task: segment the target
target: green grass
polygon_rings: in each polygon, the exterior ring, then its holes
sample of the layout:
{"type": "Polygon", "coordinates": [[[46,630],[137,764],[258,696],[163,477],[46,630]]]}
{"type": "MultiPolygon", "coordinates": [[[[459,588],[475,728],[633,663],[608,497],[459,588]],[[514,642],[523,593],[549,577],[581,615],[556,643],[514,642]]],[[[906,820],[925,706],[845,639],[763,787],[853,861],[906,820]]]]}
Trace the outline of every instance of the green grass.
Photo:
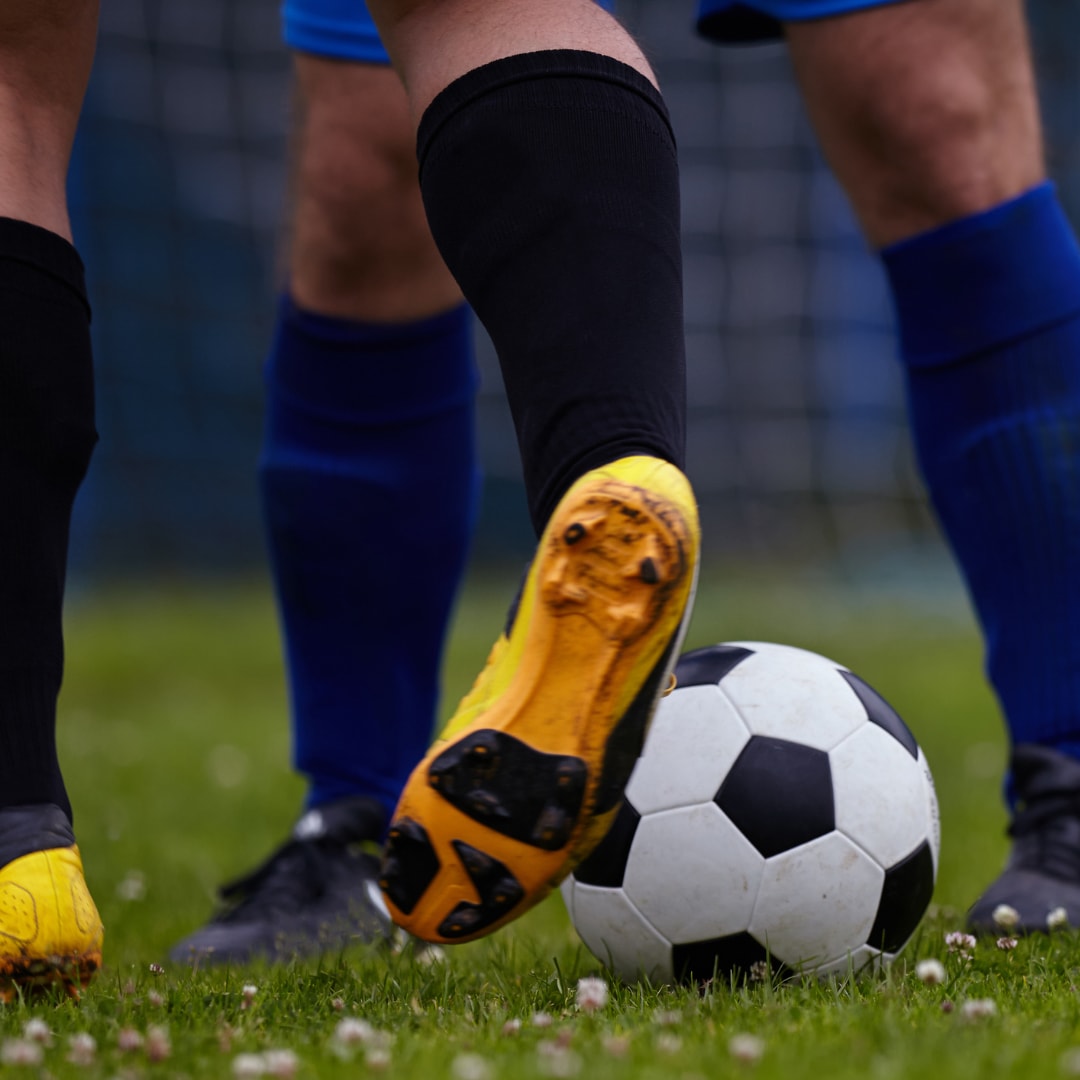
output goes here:
{"type": "MultiPolygon", "coordinates": [[[[960,926],[963,910],[999,867],[1005,848],[998,790],[1005,746],[995,706],[981,679],[979,640],[952,585],[928,599],[773,574],[743,575],[738,586],[704,583],[687,646],[732,639],[782,640],[832,655],[875,685],[906,718],[925,748],[936,778],[943,815],[943,855],[934,908],[905,955],[886,975],[824,983],[683,989],[613,984],[608,1005],[589,1016],[574,1007],[577,980],[600,969],[577,940],[557,897],[491,939],[449,950],[442,961],[419,964],[409,948],[396,955],[360,950],[298,967],[189,973],[164,962],[169,945],[208,916],[216,884],[250,867],[285,835],[299,806],[303,786],[289,771],[287,721],[274,613],[264,587],[226,584],[131,587],[77,595],[68,606],[68,679],[62,697],[61,748],[90,883],[107,925],[106,969],[79,1005],[51,998],[0,1009],[0,1040],[17,1037],[30,1016],[44,1019],[56,1036],[42,1066],[21,1071],[39,1076],[231,1076],[236,1055],[287,1047],[299,1057],[297,1076],[457,1077],[461,1080],[571,1075],[590,1078],[835,1077],[1041,1077],[1061,1074],[1063,1055],[1080,1043],[1079,947],[1072,934],[1023,942],[1011,952],[982,941],[969,961],[947,953],[943,934],[960,926]],[[165,1061],[117,1048],[119,1031],[167,1028],[171,1050],[165,1061]],[[333,1034],[342,1017],[362,1017],[382,1033],[374,1047],[335,1048],[333,1034]],[[728,1042],[740,1032],[760,1036],[765,1052],[755,1066],[733,1059],[728,1042]],[[925,986],[914,976],[914,961],[937,956],[949,971],[944,986],[925,986]],[[68,1062],[68,1037],[91,1033],[98,1047],[91,1066],[68,1062]],[[997,1015],[965,1020],[962,1002],[993,998],[997,1015]],[[553,1018],[549,1028],[533,1023],[538,1012],[553,1018]]],[[[502,620],[510,580],[470,583],[447,664],[446,697],[453,702],[469,684],[502,620]]]]}

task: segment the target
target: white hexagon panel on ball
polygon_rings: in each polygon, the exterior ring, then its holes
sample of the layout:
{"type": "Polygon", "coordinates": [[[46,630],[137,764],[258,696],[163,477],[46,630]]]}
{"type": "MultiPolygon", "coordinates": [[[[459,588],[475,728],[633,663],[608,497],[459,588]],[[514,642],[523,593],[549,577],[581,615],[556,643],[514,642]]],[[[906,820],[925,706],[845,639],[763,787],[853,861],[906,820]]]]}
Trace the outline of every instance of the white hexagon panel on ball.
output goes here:
{"type": "Polygon", "coordinates": [[[768,948],[772,955],[795,970],[810,970],[845,958],[867,943],[878,910],[885,874],[884,869],[847,838],[835,832],[766,860],[761,883],[749,928],[752,935],[768,948]]]}
{"type": "Polygon", "coordinates": [[[820,655],[793,646],[756,642],[734,642],[729,644],[747,649],[754,653],[735,666],[723,680],[723,690],[752,734],[784,739],[828,751],[866,722],[866,712],[842,675],[840,666],[820,655]]]}
{"type": "Polygon", "coordinates": [[[632,980],[645,976],[658,984],[673,980],[671,944],[660,935],[637,910],[622,890],[586,885],[576,881],[571,877],[563,881],[562,892],[576,929],[590,952],[622,979],[632,980]]]}
{"type": "Polygon", "coordinates": [[[644,748],[627,785],[626,795],[641,814],[710,802],[722,780],[751,736],[737,713],[716,684],[679,688],[660,703],[648,734],[644,748]]]}
{"type": "Polygon", "coordinates": [[[714,803],[710,803],[643,816],[638,826],[622,886],[632,902],[663,936],[675,943],[708,939],[745,930],[755,904],[764,860],[714,803]]]}

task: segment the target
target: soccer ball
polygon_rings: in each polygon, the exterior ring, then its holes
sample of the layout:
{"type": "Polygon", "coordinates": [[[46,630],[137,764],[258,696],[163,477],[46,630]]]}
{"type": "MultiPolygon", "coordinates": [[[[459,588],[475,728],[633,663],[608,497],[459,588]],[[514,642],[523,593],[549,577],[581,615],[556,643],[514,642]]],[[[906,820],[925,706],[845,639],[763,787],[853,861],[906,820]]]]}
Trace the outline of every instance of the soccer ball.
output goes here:
{"type": "Polygon", "coordinates": [[[907,726],[878,693],[844,667],[814,653],[789,646],[751,642],[715,645],[684,654],[676,667],[676,689],[662,700],[626,790],[626,798],[607,837],[561,886],[573,925],[592,954],[626,980],[644,975],[658,982],[842,974],[891,961],[913,934],[932,897],[940,849],[940,826],[933,782],[925,757],[907,726]]]}

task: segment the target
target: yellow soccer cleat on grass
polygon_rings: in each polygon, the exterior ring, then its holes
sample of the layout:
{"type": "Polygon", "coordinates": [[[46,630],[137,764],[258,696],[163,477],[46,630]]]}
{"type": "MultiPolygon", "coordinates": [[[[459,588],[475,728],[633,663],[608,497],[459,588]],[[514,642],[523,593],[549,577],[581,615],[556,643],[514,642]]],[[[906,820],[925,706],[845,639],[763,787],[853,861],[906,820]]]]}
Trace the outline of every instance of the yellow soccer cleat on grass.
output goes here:
{"type": "Polygon", "coordinates": [[[478,680],[407,783],[391,823],[379,881],[394,920],[412,935],[433,942],[463,942],[487,934],[524,913],[553,889],[599,843],[613,821],[660,694],[666,688],[690,613],[700,542],[696,504],[688,482],[678,468],[654,457],[627,457],[582,476],[563,497],[546,528],[505,634],[497,641],[478,680]]]}
{"type": "MultiPolygon", "coordinates": [[[[74,997],[87,985],[101,965],[103,930],[101,919],[84,880],[82,862],[75,843],[68,846],[46,848],[15,857],[0,868],[0,1001],[11,1002],[19,993],[50,985],[60,985],[74,997]]],[[[58,808],[48,806],[47,810],[63,816],[58,808]]],[[[64,818],[65,832],[71,832],[64,818]]]]}

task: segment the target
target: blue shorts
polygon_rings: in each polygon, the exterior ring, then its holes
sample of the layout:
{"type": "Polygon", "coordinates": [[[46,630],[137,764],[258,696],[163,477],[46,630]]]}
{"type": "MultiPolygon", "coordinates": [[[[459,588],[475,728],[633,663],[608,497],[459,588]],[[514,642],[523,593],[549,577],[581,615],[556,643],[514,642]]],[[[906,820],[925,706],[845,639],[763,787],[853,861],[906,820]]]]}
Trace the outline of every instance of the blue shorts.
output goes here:
{"type": "MultiPolygon", "coordinates": [[[[389,64],[389,58],[380,40],[376,26],[363,0],[285,0],[282,8],[283,34],[286,45],[295,50],[336,59],[349,60],[362,63],[389,64]]],[[[596,0],[600,5],[610,11],[614,6],[614,0],[596,0]]]]}
{"type": "Polygon", "coordinates": [[[815,20],[899,2],[903,0],[698,0],[697,30],[704,36],[717,41],[731,43],[762,41],[782,36],[782,23],[815,20]]]}
{"type": "MultiPolygon", "coordinates": [[[[282,11],[285,43],[292,49],[328,57],[365,63],[388,64],[389,60],[374,23],[362,0],[285,0],[282,11]]],[[[782,22],[816,19],[897,2],[901,0],[698,0],[697,28],[705,36],[718,41],[747,42],[780,36],[782,22]]],[[[616,0],[597,0],[605,9],[612,10],[616,0]]]]}

